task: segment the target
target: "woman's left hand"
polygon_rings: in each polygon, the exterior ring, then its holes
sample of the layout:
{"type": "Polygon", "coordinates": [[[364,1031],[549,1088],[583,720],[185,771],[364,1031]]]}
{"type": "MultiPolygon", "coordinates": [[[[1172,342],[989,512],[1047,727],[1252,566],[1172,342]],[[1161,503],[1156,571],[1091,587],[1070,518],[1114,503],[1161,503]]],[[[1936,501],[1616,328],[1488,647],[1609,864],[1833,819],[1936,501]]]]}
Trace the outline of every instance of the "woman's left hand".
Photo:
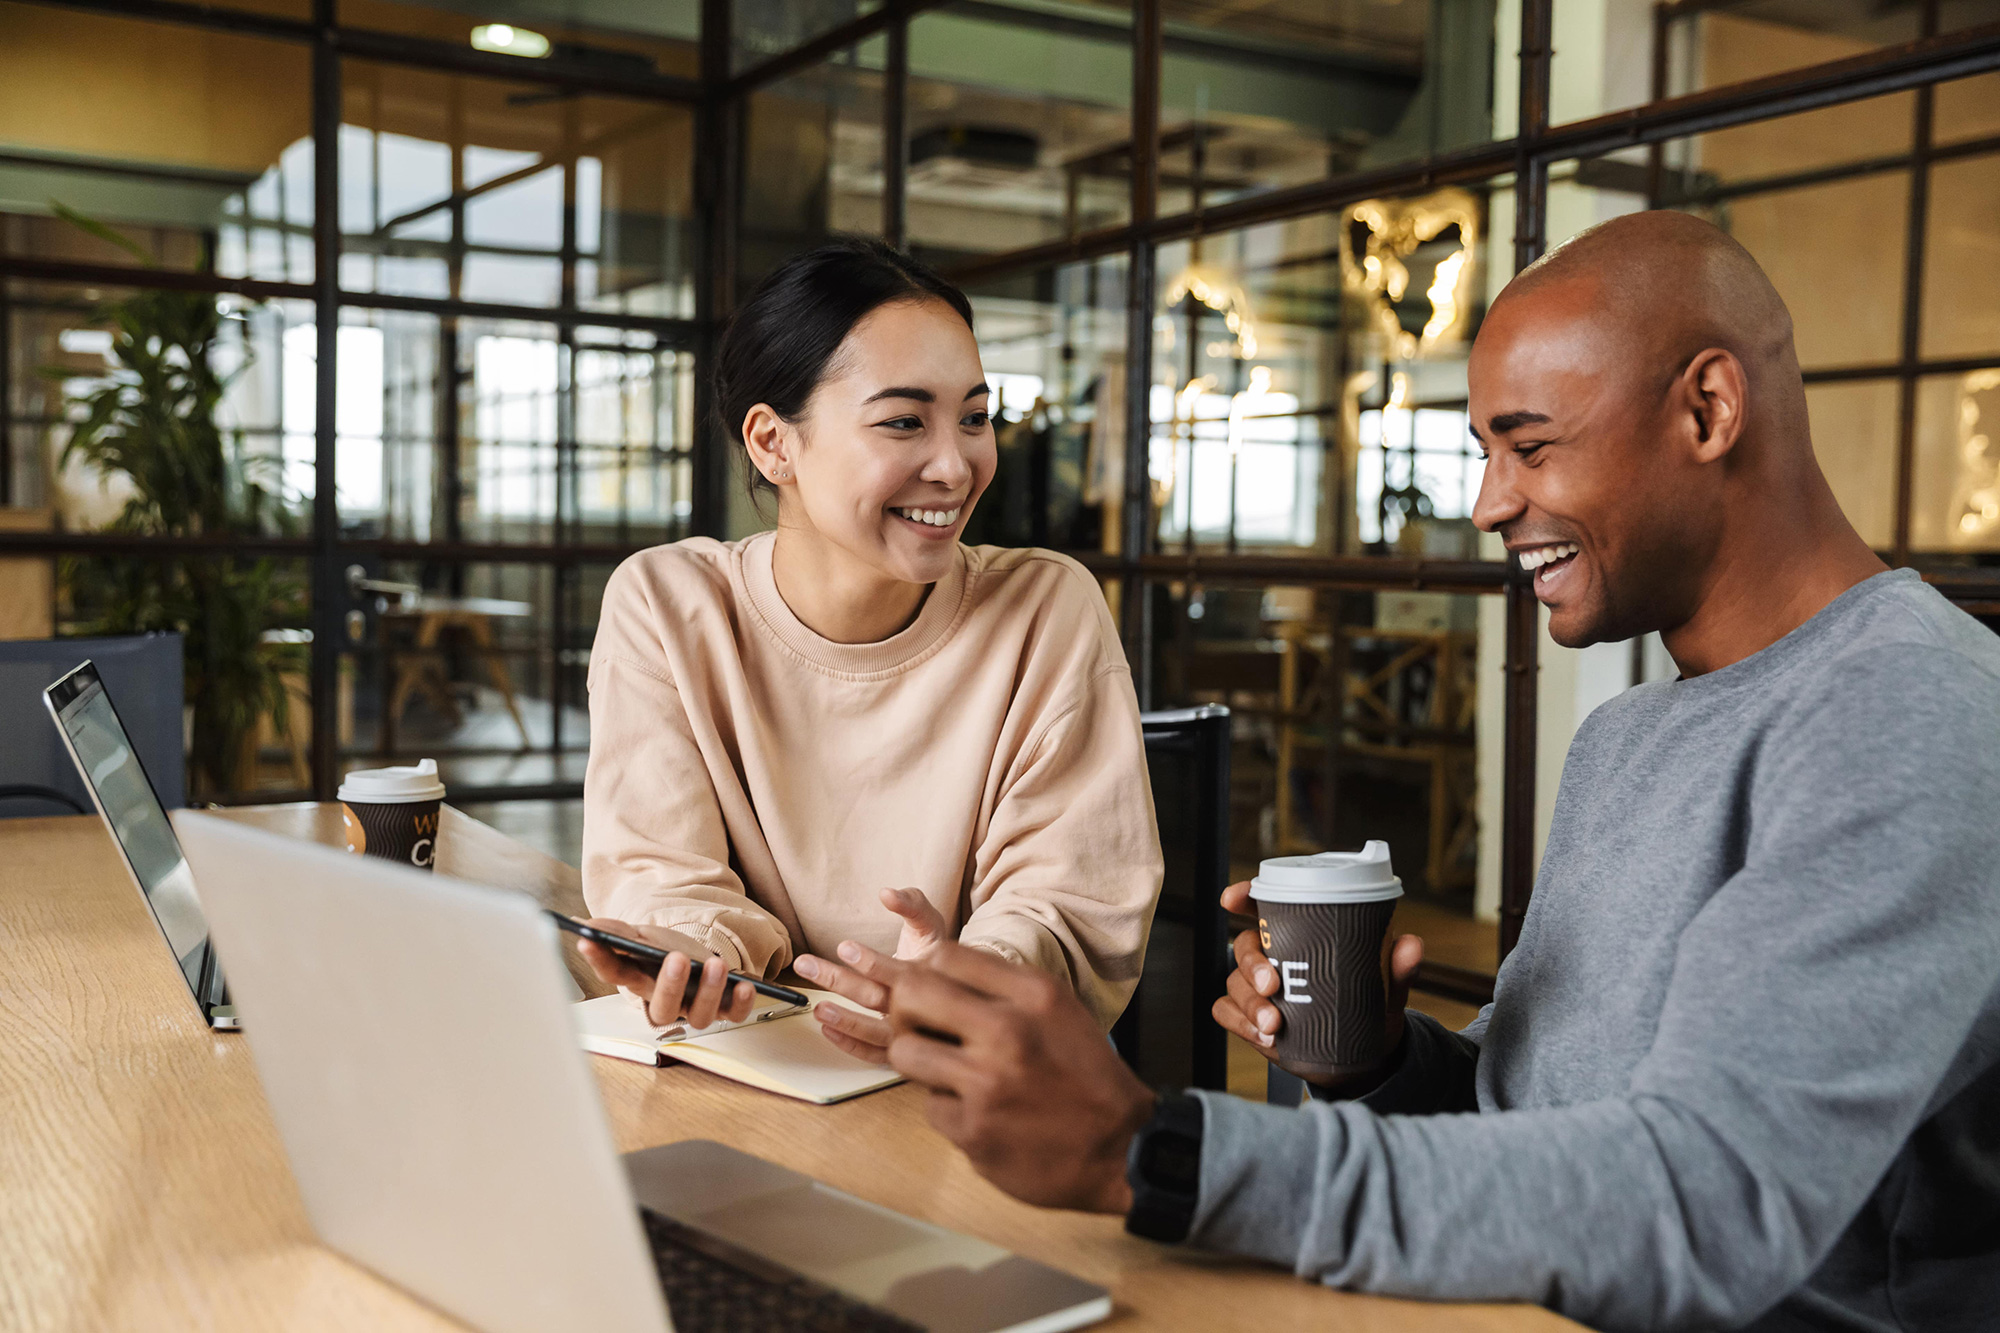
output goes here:
{"type": "MultiPolygon", "coordinates": [[[[940,944],[950,941],[950,927],[941,914],[918,889],[883,889],[879,895],[884,907],[904,920],[894,958],[909,960],[921,959],[940,944]]],[[[839,1049],[871,1063],[887,1064],[886,1049],[893,1036],[887,1020],[823,1001],[814,1011],[826,1038],[839,1049]]],[[[802,978],[878,1014],[888,1007],[887,989],[844,966],[808,954],[799,956],[792,965],[802,978]]],[[[851,942],[842,944],[838,951],[844,960],[856,947],[851,942]]]]}
{"type": "Polygon", "coordinates": [[[883,889],[879,896],[885,907],[904,921],[893,958],[908,960],[921,959],[938,945],[951,940],[950,926],[921,890],[909,889],[883,889]]]}

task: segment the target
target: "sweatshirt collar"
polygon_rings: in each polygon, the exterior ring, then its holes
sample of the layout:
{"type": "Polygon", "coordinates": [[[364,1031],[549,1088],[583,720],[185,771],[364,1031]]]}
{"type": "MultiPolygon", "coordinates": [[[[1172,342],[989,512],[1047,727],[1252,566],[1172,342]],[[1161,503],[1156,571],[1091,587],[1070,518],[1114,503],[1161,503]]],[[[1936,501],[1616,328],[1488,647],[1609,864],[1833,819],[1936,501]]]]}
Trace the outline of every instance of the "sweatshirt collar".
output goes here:
{"type": "Polygon", "coordinates": [[[748,538],[738,546],[741,577],[754,616],[771,635],[805,663],[834,674],[860,676],[889,675],[918,662],[941,644],[961,617],[968,580],[966,550],[962,544],[954,544],[954,557],[949,572],[930,588],[913,623],[894,635],[872,643],[844,644],[825,639],[800,621],[781,597],[772,568],[776,534],[768,532],[748,538]]]}
{"type": "Polygon", "coordinates": [[[1746,657],[1690,680],[1677,679],[1676,686],[1696,691],[1727,690],[1744,684],[1755,685],[1803,656],[1813,654],[1828,636],[1850,632],[1849,617],[1857,608],[1880,597],[1894,594],[1899,587],[1922,587],[1920,573],[1910,568],[1894,568],[1877,573],[1846,589],[1787,635],[1746,657]]]}

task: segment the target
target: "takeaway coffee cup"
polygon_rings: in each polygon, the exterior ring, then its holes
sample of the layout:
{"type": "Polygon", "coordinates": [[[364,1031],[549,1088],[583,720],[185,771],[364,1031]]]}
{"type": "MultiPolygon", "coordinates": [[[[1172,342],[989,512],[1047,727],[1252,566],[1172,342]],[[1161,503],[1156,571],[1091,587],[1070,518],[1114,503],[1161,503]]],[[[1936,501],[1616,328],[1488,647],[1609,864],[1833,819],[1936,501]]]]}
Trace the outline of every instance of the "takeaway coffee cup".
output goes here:
{"type": "Polygon", "coordinates": [[[1387,929],[1402,888],[1392,869],[1387,843],[1370,840],[1359,853],[1333,852],[1265,860],[1251,886],[1262,946],[1279,976],[1280,988],[1273,1000],[1283,1017],[1272,1048],[1279,1066],[1299,1075],[1336,1076],[1370,1068],[1384,1058],[1387,929]]]}
{"type": "Polygon", "coordinates": [[[433,867],[444,788],[434,760],[424,759],[417,765],[350,771],[337,791],[349,852],[377,856],[429,870],[433,867]]]}

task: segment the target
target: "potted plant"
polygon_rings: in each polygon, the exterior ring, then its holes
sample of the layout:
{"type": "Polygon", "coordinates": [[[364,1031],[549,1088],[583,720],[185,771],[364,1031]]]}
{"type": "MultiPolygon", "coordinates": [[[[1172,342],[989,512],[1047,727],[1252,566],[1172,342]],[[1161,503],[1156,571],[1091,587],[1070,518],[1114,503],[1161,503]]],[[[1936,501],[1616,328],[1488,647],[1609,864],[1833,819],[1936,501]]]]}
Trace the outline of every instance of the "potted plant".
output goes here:
{"type": "MultiPolygon", "coordinates": [[[[103,477],[120,476],[129,481],[131,496],[104,531],[153,537],[291,535],[301,531],[303,506],[285,493],[278,459],[246,454],[241,431],[226,431],[216,419],[231,379],[216,372],[213,355],[227,318],[213,294],[146,289],[99,306],[93,316],[114,335],[107,374],[68,397],[74,423],[61,460],[79,459],[103,477]]],[[[305,671],[310,653],[301,642],[267,642],[267,631],[306,625],[307,583],[299,562],[217,553],[161,550],[157,553],[65,558],[59,571],[78,631],[113,635],[173,629],[184,637],[191,792],[210,799],[253,785],[257,725],[267,715],[284,735],[291,703],[285,677],[305,671]]],[[[151,264],[145,251],[114,230],[57,205],[65,220],[151,264]]],[[[74,370],[48,370],[52,379],[74,380],[74,370]]]]}

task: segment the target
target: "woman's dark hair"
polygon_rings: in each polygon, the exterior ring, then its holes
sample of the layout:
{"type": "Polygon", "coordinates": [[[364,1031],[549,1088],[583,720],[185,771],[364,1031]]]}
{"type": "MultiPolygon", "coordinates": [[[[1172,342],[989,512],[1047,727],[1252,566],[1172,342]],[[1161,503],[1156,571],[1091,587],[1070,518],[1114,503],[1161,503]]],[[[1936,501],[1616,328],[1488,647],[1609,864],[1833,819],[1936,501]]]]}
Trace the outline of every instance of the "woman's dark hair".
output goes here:
{"type": "MultiPolygon", "coordinates": [[[[731,317],[720,342],[714,372],[715,400],[727,437],[737,442],[748,410],[762,402],[787,421],[797,421],[826,372],[828,364],[851,329],[876,308],[899,301],[935,299],[946,303],[972,328],[974,315],[964,294],[928,267],[878,240],[855,238],[827,244],[787,260],[761,282],[747,302],[731,317]]],[[[753,466],[748,469],[752,495],[764,480],[753,466]]]]}

